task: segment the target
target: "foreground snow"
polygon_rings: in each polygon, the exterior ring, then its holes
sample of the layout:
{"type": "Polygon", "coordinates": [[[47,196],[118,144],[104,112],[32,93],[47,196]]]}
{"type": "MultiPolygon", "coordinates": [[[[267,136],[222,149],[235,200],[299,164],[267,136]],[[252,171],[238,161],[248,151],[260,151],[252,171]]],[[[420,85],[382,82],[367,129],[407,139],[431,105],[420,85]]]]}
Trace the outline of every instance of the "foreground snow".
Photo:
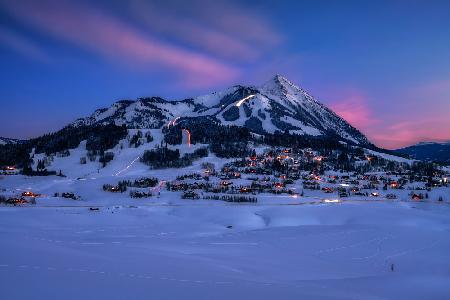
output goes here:
{"type": "Polygon", "coordinates": [[[3,254],[0,260],[1,299],[8,299],[99,299],[268,299],[447,299],[450,292],[450,221],[448,217],[450,208],[447,204],[391,202],[350,202],[334,204],[296,205],[232,205],[219,202],[175,202],[171,205],[161,201],[146,205],[103,205],[98,212],[84,207],[0,207],[0,245],[3,254]]]}
{"type": "MultiPolygon", "coordinates": [[[[202,171],[202,162],[213,162],[219,170],[227,160],[210,155],[183,169],[150,170],[137,159],[144,149],[153,148],[162,137],[154,130],[155,141],[137,148],[115,149],[115,159],[102,169],[95,161],[80,166],[79,161],[85,152],[83,143],[67,157],[55,157],[51,167],[67,176],[28,177],[19,175],[5,176],[0,179],[0,191],[7,196],[19,195],[26,190],[40,194],[34,205],[20,207],[0,206],[0,248],[3,254],[0,259],[0,299],[96,299],[364,299],[447,299],[450,294],[450,220],[449,189],[444,187],[432,189],[426,202],[410,202],[409,190],[389,190],[397,195],[396,201],[388,201],[383,197],[350,197],[341,199],[339,203],[326,203],[325,197],[337,202],[337,194],[326,194],[321,191],[304,190],[304,197],[286,195],[258,194],[258,203],[240,205],[211,200],[181,200],[180,192],[154,191],[155,196],[147,199],[131,199],[128,193],[109,193],[102,190],[102,184],[115,184],[120,180],[132,180],[145,176],[156,176],[161,182],[174,180],[177,175],[202,171]],[[81,199],[71,200],[52,196],[64,192],[74,192],[81,199]],[[444,202],[437,202],[438,196],[444,196],[444,202]]],[[[191,152],[200,145],[190,147],[179,146],[182,153],[191,152]]],[[[292,187],[298,191],[303,190],[297,181],[292,187]]],[[[236,185],[248,180],[238,179],[236,185]]]]}

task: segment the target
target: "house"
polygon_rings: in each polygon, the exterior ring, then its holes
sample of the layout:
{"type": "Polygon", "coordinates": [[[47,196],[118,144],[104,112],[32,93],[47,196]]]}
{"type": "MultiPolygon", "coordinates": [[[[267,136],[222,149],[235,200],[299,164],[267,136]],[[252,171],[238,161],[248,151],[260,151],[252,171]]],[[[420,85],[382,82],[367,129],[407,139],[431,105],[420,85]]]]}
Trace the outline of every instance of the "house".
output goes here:
{"type": "Polygon", "coordinates": [[[6,204],[14,205],[14,206],[22,204],[26,204],[30,202],[23,198],[8,198],[10,199],[6,200],[6,204]]]}
{"type": "Polygon", "coordinates": [[[412,193],[411,199],[414,200],[418,201],[423,199],[423,195],[422,194],[418,194],[420,195],[414,193],[413,195],[412,193]]]}
{"type": "Polygon", "coordinates": [[[198,194],[194,191],[190,190],[186,191],[182,194],[182,199],[198,199],[200,198],[198,194]]]}
{"type": "Polygon", "coordinates": [[[284,187],[284,184],[280,182],[276,183],[275,183],[274,187],[275,185],[275,188],[280,189],[284,187]]]}
{"type": "Polygon", "coordinates": [[[81,197],[76,196],[74,193],[70,192],[63,192],[62,194],[61,192],[61,197],[63,198],[76,200],[80,198],[81,197]]]}
{"type": "Polygon", "coordinates": [[[37,197],[40,195],[34,193],[31,191],[26,191],[22,193],[21,196],[24,197],[34,197],[32,198],[37,197]]]}
{"type": "Polygon", "coordinates": [[[19,174],[19,170],[14,166],[6,166],[2,168],[2,173],[5,175],[15,175],[19,174]]]}
{"type": "Polygon", "coordinates": [[[251,193],[252,191],[252,189],[247,187],[241,187],[239,191],[241,193],[251,193]]]}
{"type": "Polygon", "coordinates": [[[347,191],[340,189],[339,192],[339,196],[340,198],[347,197],[349,196],[347,192],[347,191]]]}
{"type": "Polygon", "coordinates": [[[322,190],[323,192],[328,193],[333,193],[333,189],[329,187],[323,187],[322,190]]]}

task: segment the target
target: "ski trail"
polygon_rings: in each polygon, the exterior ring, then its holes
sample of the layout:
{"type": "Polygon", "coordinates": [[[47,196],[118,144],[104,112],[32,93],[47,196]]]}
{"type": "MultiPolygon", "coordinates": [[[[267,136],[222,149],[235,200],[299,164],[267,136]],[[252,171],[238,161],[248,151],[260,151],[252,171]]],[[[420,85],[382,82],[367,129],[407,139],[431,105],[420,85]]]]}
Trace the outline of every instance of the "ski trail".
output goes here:
{"type": "Polygon", "coordinates": [[[139,156],[137,157],[133,160],[132,162],[123,169],[117,172],[116,172],[114,176],[118,176],[122,173],[126,171],[139,159],[140,159],[140,156],[139,156]]]}

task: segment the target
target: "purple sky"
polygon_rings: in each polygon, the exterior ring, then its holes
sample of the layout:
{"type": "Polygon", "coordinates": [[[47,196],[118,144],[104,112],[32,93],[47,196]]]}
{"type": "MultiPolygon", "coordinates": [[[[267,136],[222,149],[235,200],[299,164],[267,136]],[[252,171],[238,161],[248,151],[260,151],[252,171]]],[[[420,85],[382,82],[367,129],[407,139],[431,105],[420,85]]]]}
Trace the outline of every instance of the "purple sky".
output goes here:
{"type": "Polygon", "coordinates": [[[26,138],[56,130],[76,118],[90,114],[96,108],[107,106],[118,99],[157,95],[172,99],[194,96],[225,88],[234,84],[260,84],[279,72],[305,89],[362,131],[380,147],[394,148],[425,140],[450,140],[450,2],[446,1],[323,1],[149,1],[140,0],[120,1],[48,1],[0,0],[0,101],[3,114],[0,120],[0,136],[26,138]]]}

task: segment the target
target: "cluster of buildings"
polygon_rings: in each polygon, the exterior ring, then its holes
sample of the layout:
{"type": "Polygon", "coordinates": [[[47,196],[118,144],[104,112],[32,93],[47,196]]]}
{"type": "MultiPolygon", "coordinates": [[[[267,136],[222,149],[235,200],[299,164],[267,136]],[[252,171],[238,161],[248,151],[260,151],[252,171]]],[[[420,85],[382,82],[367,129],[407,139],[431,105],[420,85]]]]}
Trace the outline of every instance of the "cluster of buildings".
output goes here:
{"type": "MultiPolygon", "coordinates": [[[[381,197],[389,199],[397,199],[395,190],[428,191],[436,187],[448,186],[449,180],[443,173],[426,176],[414,174],[411,170],[405,170],[401,165],[396,171],[346,172],[335,168],[338,160],[309,149],[295,152],[291,149],[274,149],[258,155],[254,153],[245,159],[239,159],[224,165],[220,171],[210,168],[206,168],[200,173],[192,173],[180,176],[175,180],[167,184],[167,190],[172,191],[181,191],[191,198],[195,198],[199,195],[222,194],[258,194],[262,193],[285,194],[296,196],[302,196],[306,190],[317,191],[314,193],[336,194],[340,197],[358,196],[363,197],[381,197]]],[[[375,159],[371,156],[361,155],[358,160],[369,164],[375,159]]],[[[411,192],[411,199],[417,200],[419,193],[411,192]]]]}
{"type": "Polygon", "coordinates": [[[18,175],[20,172],[21,171],[14,166],[5,166],[1,168],[0,169],[0,175],[18,175]]]}

